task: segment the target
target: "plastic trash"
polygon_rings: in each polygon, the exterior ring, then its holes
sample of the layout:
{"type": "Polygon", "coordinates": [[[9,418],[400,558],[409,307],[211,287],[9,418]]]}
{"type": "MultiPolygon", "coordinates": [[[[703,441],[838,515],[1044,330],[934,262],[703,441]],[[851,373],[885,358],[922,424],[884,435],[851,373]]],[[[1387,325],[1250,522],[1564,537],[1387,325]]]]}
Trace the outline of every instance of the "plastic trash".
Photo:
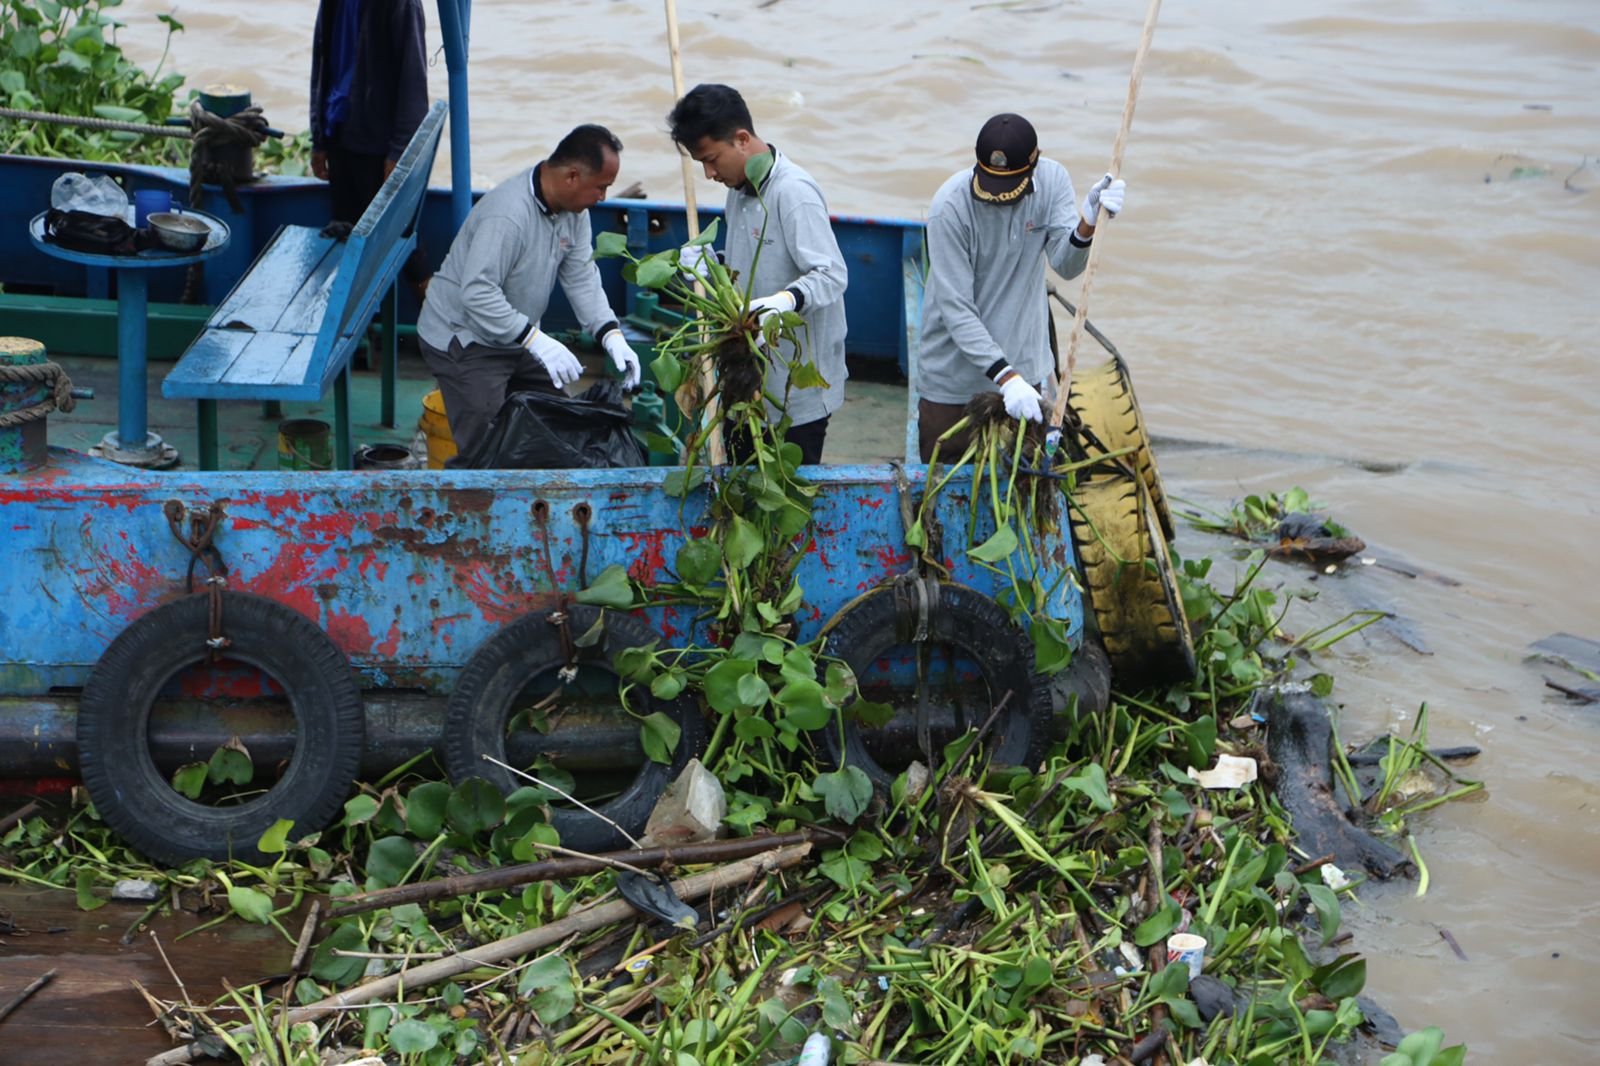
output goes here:
{"type": "Polygon", "coordinates": [[[154,902],[162,897],[162,889],[152,882],[140,879],[118,879],[113,886],[110,899],[117,901],[154,902]]]}
{"type": "Polygon", "coordinates": [[[807,1037],[799,1056],[797,1066],[828,1066],[831,1058],[832,1047],[830,1038],[825,1033],[814,1033],[807,1037]]]}
{"type": "Polygon", "coordinates": [[[130,202],[126,192],[110,176],[102,173],[90,174],[69,171],[56,179],[51,189],[51,207],[60,211],[80,211],[120,219],[126,221],[130,202]]]}
{"type": "Polygon", "coordinates": [[[648,876],[630,871],[617,871],[616,884],[620,895],[635,908],[679,929],[691,931],[697,928],[699,918],[696,911],[678,898],[664,875],[658,873],[648,876]]]}
{"type": "Polygon", "coordinates": [[[728,808],[722,784],[697,759],[691,759],[677,779],[668,786],[650,814],[642,842],[648,845],[669,846],[703,842],[715,839],[728,808]]]}
{"type": "Polygon", "coordinates": [[[632,415],[622,402],[622,384],[606,378],[576,397],[558,392],[525,391],[511,394],[467,464],[472,469],[552,469],[642,467],[648,465],[647,453],[631,431],[632,415]]]}
{"type": "Polygon", "coordinates": [[[1258,775],[1258,768],[1255,758],[1219,755],[1216,766],[1209,770],[1199,771],[1190,765],[1185,772],[1202,787],[1208,789],[1234,789],[1255,781],[1258,775]]]}

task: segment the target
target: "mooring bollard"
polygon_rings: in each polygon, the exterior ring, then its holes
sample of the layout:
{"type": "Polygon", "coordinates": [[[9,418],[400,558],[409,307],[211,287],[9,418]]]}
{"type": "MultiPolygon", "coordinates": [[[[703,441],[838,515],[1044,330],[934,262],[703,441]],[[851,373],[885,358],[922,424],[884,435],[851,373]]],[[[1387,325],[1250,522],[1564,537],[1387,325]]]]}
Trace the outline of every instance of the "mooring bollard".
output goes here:
{"type": "Polygon", "coordinates": [[[56,406],[53,371],[60,371],[49,362],[44,344],[28,338],[0,336],[0,473],[19,473],[36,469],[44,465],[47,455],[47,418],[49,410],[56,406]]]}

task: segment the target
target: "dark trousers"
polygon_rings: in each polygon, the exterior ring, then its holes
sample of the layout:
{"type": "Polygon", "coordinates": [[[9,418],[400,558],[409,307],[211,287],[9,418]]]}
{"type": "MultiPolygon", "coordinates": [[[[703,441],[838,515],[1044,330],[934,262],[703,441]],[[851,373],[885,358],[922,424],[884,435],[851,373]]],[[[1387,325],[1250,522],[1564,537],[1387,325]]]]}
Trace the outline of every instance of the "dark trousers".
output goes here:
{"type": "MultiPolygon", "coordinates": [[[[795,444],[801,449],[801,464],[821,464],[823,451],[830,415],[802,425],[790,427],[785,438],[786,442],[795,444]]],[[[731,428],[731,423],[724,422],[724,434],[729,461],[736,463],[749,462],[753,451],[749,435],[743,427],[731,428]]]]}
{"type": "Polygon", "coordinates": [[[436,348],[418,337],[419,348],[430,370],[438,381],[452,435],[459,452],[445,464],[451,468],[466,468],[509,394],[521,391],[558,392],[547,370],[522,346],[500,347],[477,344],[464,345],[453,337],[447,352],[436,348]]]}
{"type": "MultiPolygon", "coordinates": [[[[940,437],[964,417],[966,405],[937,403],[919,397],[918,410],[918,436],[920,461],[924,463],[928,462],[940,437]]],[[[972,438],[971,430],[964,430],[944,442],[939,449],[941,464],[950,465],[961,457],[972,438]]]]}
{"type": "MultiPolygon", "coordinates": [[[[332,203],[331,220],[355,225],[385,182],[386,156],[351,152],[333,144],[328,150],[329,191],[332,203]]],[[[402,277],[414,286],[430,277],[425,256],[420,241],[402,268],[402,277]]]]}

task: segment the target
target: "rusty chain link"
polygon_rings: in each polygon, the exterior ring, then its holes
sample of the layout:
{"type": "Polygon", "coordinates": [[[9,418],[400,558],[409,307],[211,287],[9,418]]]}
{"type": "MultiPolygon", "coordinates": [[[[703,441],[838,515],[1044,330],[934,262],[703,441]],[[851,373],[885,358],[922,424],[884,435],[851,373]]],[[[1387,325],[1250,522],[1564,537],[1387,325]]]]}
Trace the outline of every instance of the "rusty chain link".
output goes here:
{"type": "Polygon", "coordinates": [[[208,602],[208,636],[206,642],[214,661],[220,658],[222,652],[232,644],[223,632],[223,592],[227,586],[227,567],[214,541],[215,534],[225,513],[223,500],[207,506],[186,507],[181,501],[175,499],[165,502],[163,513],[174,536],[190,553],[186,576],[186,589],[191,594],[195,592],[195,572],[197,562],[205,565],[208,602]]]}

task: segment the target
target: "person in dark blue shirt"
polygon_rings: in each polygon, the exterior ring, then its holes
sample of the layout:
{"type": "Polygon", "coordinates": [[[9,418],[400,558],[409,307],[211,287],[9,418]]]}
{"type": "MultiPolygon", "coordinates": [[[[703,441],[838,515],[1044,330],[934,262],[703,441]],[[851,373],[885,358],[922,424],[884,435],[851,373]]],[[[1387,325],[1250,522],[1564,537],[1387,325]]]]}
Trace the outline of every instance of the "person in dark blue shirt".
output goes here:
{"type": "MultiPolygon", "coordinates": [[[[314,31],[310,86],[311,167],[314,175],[329,182],[333,222],[354,225],[392,171],[428,108],[424,15],[420,0],[320,0],[314,31]]],[[[412,255],[404,274],[420,295],[427,274],[420,255],[412,255]]]]}

